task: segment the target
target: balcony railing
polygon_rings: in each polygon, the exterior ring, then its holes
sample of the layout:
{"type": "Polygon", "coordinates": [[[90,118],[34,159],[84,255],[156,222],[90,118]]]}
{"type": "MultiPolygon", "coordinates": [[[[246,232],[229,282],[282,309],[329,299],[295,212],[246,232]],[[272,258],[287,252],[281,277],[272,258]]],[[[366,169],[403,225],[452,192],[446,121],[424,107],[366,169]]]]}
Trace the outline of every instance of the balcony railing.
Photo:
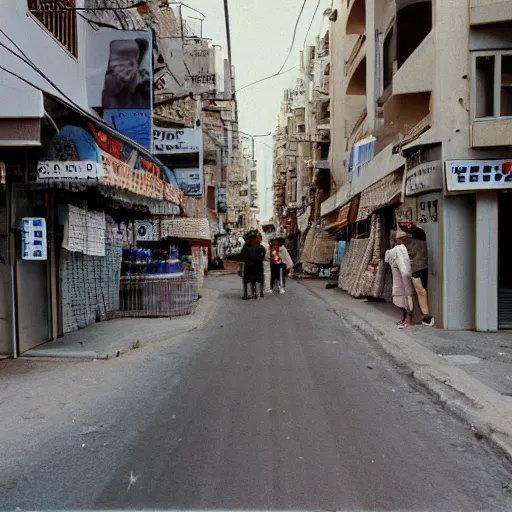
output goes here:
{"type": "Polygon", "coordinates": [[[351,53],[348,59],[345,63],[344,68],[345,76],[348,76],[360,51],[364,44],[366,40],[366,34],[362,33],[357,39],[355,43],[351,53]]]}
{"type": "Polygon", "coordinates": [[[77,24],[75,6],[75,0],[56,0],[52,1],[32,0],[28,0],[28,10],[63,47],[74,57],[78,57],[78,43],[77,24]]]}

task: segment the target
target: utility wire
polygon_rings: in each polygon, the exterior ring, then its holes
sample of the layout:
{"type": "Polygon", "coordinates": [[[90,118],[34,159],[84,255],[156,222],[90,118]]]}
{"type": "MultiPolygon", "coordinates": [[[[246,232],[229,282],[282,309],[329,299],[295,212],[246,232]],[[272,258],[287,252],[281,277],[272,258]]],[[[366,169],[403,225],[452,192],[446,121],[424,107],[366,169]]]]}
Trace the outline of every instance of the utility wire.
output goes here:
{"type": "Polygon", "coordinates": [[[237,93],[245,89],[253,86],[260,83],[271,79],[275,77],[283,75],[297,68],[297,66],[293,67],[281,72],[278,72],[274,74],[251,83],[248,84],[240,88],[235,91],[237,93]]]}
{"type": "Polygon", "coordinates": [[[297,33],[298,26],[303,13],[305,7],[308,0],[304,0],[300,11],[295,23],[293,34],[292,41],[288,54],[283,64],[278,72],[278,74],[283,70],[293,50],[297,33]]]}
{"type": "Polygon", "coordinates": [[[307,39],[309,35],[311,29],[315,18],[321,3],[321,0],[318,0],[315,10],[310,22],[306,35],[304,39],[303,48],[305,48],[306,47],[307,39]]]}
{"type": "Polygon", "coordinates": [[[236,90],[235,93],[239,92],[245,89],[253,86],[262,82],[276,77],[286,73],[296,68],[294,67],[284,71],[283,70],[293,50],[297,33],[298,26],[303,13],[305,7],[308,0],[304,0],[295,23],[291,45],[288,53],[280,69],[275,73],[271,75],[248,84],[236,90]]]}

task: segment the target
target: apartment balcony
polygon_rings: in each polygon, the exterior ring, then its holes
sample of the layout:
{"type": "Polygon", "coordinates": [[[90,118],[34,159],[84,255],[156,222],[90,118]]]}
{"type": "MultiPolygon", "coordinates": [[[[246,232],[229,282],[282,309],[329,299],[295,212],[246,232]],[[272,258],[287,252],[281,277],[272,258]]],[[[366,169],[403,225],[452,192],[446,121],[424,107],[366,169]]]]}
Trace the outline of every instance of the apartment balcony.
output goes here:
{"type": "Polygon", "coordinates": [[[361,34],[365,32],[366,28],[366,19],[365,0],[350,0],[347,16],[346,25],[346,34],[361,34]]]}
{"type": "Polygon", "coordinates": [[[431,31],[427,36],[407,59],[394,75],[392,89],[393,95],[409,94],[413,93],[428,92],[432,91],[433,87],[435,56],[434,34],[431,31]]]}
{"type": "Polygon", "coordinates": [[[353,71],[349,76],[347,83],[346,95],[351,95],[366,96],[366,58],[365,54],[361,54],[361,60],[357,61],[354,66],[353,71]]]}
{"type": "Polygon", "coordinates": [[[477,25],[512,21],[512,0],[470,0],[470,25],[477,25]]]}
{"type": "Polygon", "coordinates": [[[344,64],[344,68],[345,76],[350,78],[353,74],[362,60],[366,57],[367,46],[366,45],[366,38],[365,34],[361,34],[356,40],[353,47],[351,52],[348,58],[344,64]]]}

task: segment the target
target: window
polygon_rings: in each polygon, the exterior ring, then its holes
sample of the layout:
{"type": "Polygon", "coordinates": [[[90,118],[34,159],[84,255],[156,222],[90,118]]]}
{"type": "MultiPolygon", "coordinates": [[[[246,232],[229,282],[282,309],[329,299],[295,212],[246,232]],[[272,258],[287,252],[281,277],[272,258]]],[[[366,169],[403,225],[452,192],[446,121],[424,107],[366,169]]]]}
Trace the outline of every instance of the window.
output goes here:
{"type": "Polygon", "coordinates": [[[484,119],[489,118],[512,117],[512,51],[497,51],[493,52],[474,52],[473,57],[472,102],[472,113],[473,119],[484,119]]]}
{"type": "Polygon", "coordinates": [[[393,76],[393,69],[395,57],[394,37],[394,30],[392,27],[387,34],[384,40],[383,47],[383,89],[385,90],[391,85],[393,76]]]}
{"type": "Polygon", "coordinates": [[[476,58],[475,75],[476,98],[475,109],[475,117],[477,118],[494,117],[494,86],[495,64],[495,56],[483,56],[476,58]]]}
{"type": "Polygon", "coordinates": [[[433,22],[432,13],[432,1],[427,1],[411,2],[397,11],[396,34],[396,54],[398,70],[401,67],[419,46],[431,31],[433,22]]]}
{"type": "Polygon", "coordinates": [[[207,190],[207,207],[211,210],[215,210],[215,187],[213,187],[209,186],[207,190]]]}
{"type": "Polygon", "coordinates": [[[55,0],[51,1],[45,0],[28,0],[28,7],[29,11],[53,36],[65,49],[75,57],[78,57],[77,26],[75,6],[76,8],[75,0],[55,0]]]}

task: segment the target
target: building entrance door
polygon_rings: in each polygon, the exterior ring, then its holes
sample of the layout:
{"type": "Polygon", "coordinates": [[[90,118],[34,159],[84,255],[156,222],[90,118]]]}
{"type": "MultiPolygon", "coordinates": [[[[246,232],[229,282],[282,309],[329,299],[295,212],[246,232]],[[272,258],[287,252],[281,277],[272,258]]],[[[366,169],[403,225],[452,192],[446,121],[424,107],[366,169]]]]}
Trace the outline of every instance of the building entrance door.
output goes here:
{"type": "Polygon", "coordinates": [[[499,196],[498,235],[498,329],[512,329],[512,230],[510,226],[510,221],[512,218],[512,193],[501,192],[499,196]]]}

